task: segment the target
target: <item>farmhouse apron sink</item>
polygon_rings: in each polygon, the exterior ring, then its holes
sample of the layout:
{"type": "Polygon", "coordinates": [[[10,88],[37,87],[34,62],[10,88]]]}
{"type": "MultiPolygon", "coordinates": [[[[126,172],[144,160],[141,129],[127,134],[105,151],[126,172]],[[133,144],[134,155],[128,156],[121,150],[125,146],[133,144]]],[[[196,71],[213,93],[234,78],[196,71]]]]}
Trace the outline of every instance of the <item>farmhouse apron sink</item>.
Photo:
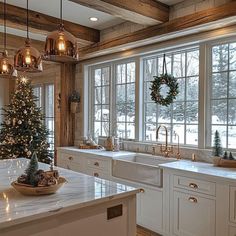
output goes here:
{"type": "Polygon", "coordinates": [[[162,170],[159,166],[159,164],[176,161],[176,159],[171,158],[167,158],[159,156],[155,156],[144,154],[135,154],[133,155],[123,156],[113,160],[112,169],[112,176],[136,182],[150,185],[158,187],[162,187],[162,183],[163,175],[162,170]]]}

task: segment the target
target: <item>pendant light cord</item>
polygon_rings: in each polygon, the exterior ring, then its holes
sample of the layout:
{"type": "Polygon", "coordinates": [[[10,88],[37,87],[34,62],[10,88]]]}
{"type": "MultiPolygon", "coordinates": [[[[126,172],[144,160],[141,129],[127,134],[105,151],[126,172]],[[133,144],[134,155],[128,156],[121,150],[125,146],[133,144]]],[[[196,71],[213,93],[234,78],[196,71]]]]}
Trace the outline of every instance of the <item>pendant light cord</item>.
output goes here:
{"type": "Polygon", "coordinates": [[[62,26],[63,22],[62,17],[63,7],[62,0],[60,0],[60,21],[61,21],[60,23],[62,26]]]}
{"type": "Polygon", "coordinates": [[[28,0],[27,1],[27,39],[29,39],[29,13],[28,0]]]}
{"type": "Polygon", "coordinates": [[[6,51],[6,0],[4,0],[4,51],[6,51]]]}

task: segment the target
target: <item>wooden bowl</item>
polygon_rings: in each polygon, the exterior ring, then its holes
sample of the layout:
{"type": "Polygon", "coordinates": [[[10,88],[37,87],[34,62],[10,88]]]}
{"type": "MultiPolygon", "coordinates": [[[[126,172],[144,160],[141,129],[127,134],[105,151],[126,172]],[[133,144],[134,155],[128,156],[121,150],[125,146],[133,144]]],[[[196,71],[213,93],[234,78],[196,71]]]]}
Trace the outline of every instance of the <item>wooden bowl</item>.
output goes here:
{"type": "Polygon", "coordinates": [[[54,185],[42,187],[33,187],[30,185],[19,183],[16,181],[12,182],[11,185],[20,193],[24,195],[36,196],[43,195],[47,195],[55,193],[57,190],[63,186],[63,184],[67,182],[65,178],[61,177],[59,177],[58,183],[54,185]]]}

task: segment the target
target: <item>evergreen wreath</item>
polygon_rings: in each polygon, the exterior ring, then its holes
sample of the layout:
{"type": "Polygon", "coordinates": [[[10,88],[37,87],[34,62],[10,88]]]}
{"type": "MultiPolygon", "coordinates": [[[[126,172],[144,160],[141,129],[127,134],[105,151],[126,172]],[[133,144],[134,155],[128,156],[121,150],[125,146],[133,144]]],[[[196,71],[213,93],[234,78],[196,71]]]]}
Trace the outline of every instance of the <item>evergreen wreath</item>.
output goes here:
{"type": "Polygon", "coordinates": [[[171,75],[167,74],[166,63],[165,59],[165,55],[164,53],[163,64],[163,73],[159,76],[154,76],[154,80],[152,82],[151,89],[150,87],[151,93],[151,99],[157,103],[163,106],[167,106],[171,104],[176,98],[179,92],[179,87],[177,81],[178,80],[171,75]],[[163,97],[163,95],[161,95],[161,85],[165,85],[164,84],[168,86],[169,88],[169,90],[166,97],[163,97]]]}

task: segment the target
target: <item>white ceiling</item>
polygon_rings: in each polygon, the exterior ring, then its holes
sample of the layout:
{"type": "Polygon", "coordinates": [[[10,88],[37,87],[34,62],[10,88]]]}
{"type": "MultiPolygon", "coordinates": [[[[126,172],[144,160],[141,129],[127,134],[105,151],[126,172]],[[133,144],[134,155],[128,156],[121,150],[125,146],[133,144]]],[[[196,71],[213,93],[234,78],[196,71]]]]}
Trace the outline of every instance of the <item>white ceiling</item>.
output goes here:
{"type": "MultiPolygon", "coordinates": [[[[67,0],[63,0],[63,19],[76,23],[86,26],[101,30],[118,24],[124,22],[124,20],[96,10],[82,6],[73,2],[67,0]],[[92,22],[88,19],[91,17],[96,17],[100,20],[97,22],[92,22]]],[[[60,16],[60,0],[29,0],[29,9],[42,13],[59,18],[60,16]]],[[[7,0],[7,3],[24,8],[26,8],[26,0],[7,0]]]]}
{"type": "MultiPolygon", "coordinates": [[[[66,20],[86,26],[101,30],[124,22],[125,21],[117,17],[112,16],[106,13],[83,6],[68,0],[63,0],[63,18],[66,20]],[[96,22],[92,22],[88,19],[91,17],[96,17],[100,20],[96,22]]],[[[59,18],[60,8],[60,0],[29,0],[29,9],[42,13],[59,18]]],[[[7,0],[7,3],[24,8],[26,8],[26,0],[7,0]]],[[[182,0],[158,0],[168,5],[172,5],[184,1],[182,0]]]]}

